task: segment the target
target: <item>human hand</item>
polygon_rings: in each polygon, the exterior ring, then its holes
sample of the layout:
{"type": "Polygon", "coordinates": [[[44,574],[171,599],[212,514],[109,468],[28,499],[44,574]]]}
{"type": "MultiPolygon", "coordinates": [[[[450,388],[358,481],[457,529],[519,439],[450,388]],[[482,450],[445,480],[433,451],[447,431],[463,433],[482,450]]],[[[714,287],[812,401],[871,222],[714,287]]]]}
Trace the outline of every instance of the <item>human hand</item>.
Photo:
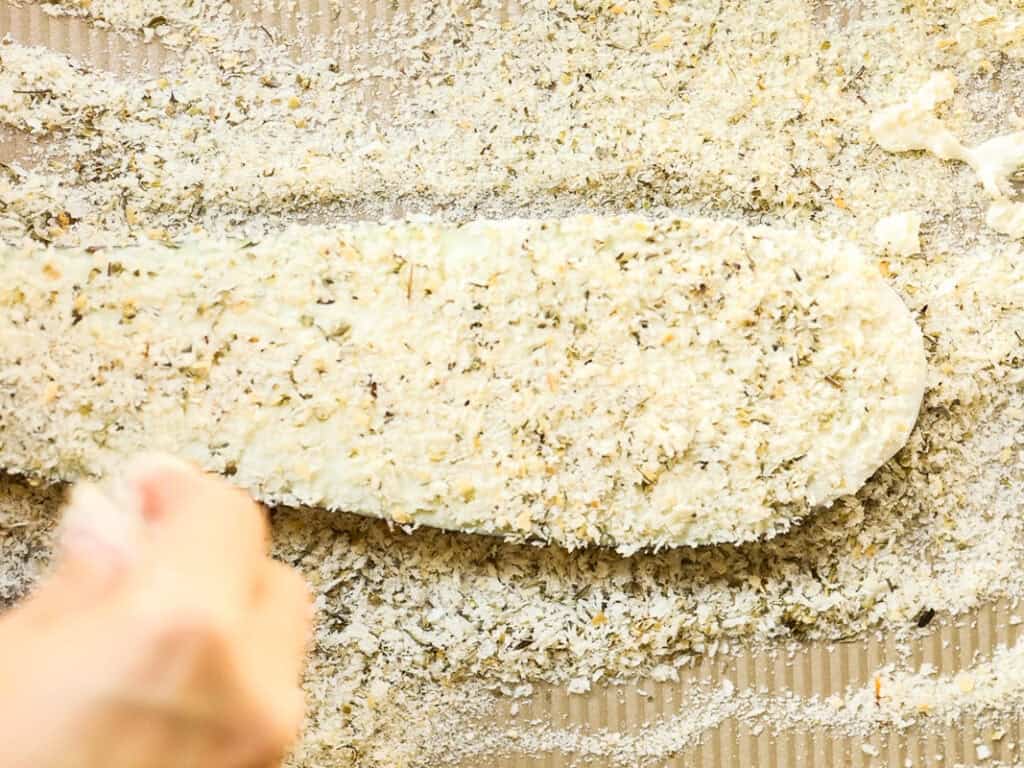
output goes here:
{"type": "Polygon", "coordinates": [[[174,459],[152,458],[135,463],[107,494],[91,484],[75,487],[65,512],[55,571],[25,602],[0,618],[0,766],[17,768],[267,768],[278,764],[301,727],[303,703],[299,680],[311,619],[309,592],[297,572],[267,557],[268,528],[261,509],[239,490],[174,459]]]}

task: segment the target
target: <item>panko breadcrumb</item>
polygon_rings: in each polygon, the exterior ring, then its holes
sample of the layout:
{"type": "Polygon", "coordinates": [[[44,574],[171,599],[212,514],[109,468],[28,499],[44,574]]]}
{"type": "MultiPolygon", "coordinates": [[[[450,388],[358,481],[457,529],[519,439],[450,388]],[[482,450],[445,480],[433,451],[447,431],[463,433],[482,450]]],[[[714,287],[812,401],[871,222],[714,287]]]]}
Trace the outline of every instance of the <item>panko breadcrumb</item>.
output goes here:
{"type": "Polygon", "coordinates": [[[473,222],[459,227],[431,221],[290,230],[257,244],[202,240],[111,250],[12,248],[0,250],[0,381],[0,460],[7,469],[54,481],[116,471],[125,455],[153,447],[192,458],[270,501],[352,511],[397,522],[555,541],[570,547],[598,543],[623,549],[747,540],[786,529],[811,509],[853,492],[904,444],[917,417],[926,379],[923,339],[913,317],[873,265],[855,248],[793,231],[697,219],[628,217],[473,222]]]}

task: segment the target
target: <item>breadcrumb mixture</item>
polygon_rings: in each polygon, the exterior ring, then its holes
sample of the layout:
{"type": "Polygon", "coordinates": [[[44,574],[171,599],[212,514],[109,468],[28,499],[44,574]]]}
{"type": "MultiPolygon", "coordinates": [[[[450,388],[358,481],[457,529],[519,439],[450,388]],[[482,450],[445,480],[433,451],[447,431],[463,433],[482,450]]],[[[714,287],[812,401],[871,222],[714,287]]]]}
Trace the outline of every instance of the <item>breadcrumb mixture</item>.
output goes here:
{"type": "Polygon", "coordinates": [[[613,546],[622,554],[671,546],[750,541],[784,532],[813,510],[855,491],[903,446],[918,416],[927,375],[923,336],[913,317],[870,260],[845,243],[819,241],[800,232],[705,219],[583,216],[565,219],[481,221],[458,225],[421,221],[290,228],[258,243],[206,239],[99,251],[0,246],[0,370],[0,387],[9,393],[0,406],[0,466],[49,483],[116,472],[127,455],[150,449],[182,455],[248,489],[261,501],[359,513],[396,522],[577,546],[613,546]]]}
{"type": "MultiPolygon", "coordinates": [[[[489,0],[462,9],[445,1],[361,17],[343,2],[320,3],[340,31],[323,39],[324,17],[289,24],[305,40],[300,58],[288,35],[258,15],[247,20],[220,2],[70,0],[42,6],[169,45],[172,60],[159,75],[116,75],[7,38],[0,48],[0,119],[12,136],[29,137],[40,147],[0,167],[0,237],[89,247],[146,238],[169,242],[199,231],[257,238],[286,224],[437,211],[447,218],[671,211],[810,227],[822,237],[842,236],[860,244],[917,317],[930,358],[928,388],[920,419],[906,447],[859,492],[772,541],[621,557],[605,550],[563,551],[427,530],[410,535],[381,523],[309,510],[279,509],[273,518],[277,554],[302,568],[317,590],[320,620],[308,683],[311,719],[294,766],[447,765],[464,758],[477,721],[512,695],[526,702],[544,681],[582,692],[608,679],[672,679],[696,660],[757,645],[809,638],[858,638],[879,628],[896,637],[914,633],[930,611],[958,614],[994,598],[1024,595],[1024,256],[1021,242],[985,224],[991,198],[969,166],[919,151],[888,152],[869,132],[871,117],[919,92],[937,72],[949,72],[960,85],[935,115],[967,147],[1019,130],[1024,70],[1024,13],[1017,2],[870,0],[854,4],[785,0],[530,0],[509,14],[489,0]],[[906,226],[895,230],[878,223],[899,212],[906,226]]],[[[701,717],[657,723],[642,745],[608,733],[583,743],[569,731],[546,732],[521,718],[488,738],[486,751],[575,749],[625,764],[659,764],[730,716],[745,717],[747,691],[706,690],[701,717]]],[[[45,561],[58,495],[8,481],[2,504],[0,594],[6,602],[24,593],[45,561]]],[[[903,699],[924,725],[1014,709],[1021,687],[1009,683],[990,699],[938,682],[920,689],[938,702],[922,713],[917,698],[903,699]]],[[[765,728],[807,723],[852,733],[851,719],[879,729],[904,727],[906,707],[856,709],[866,693],[855,688],[819,718],[821,702],[792,705],[793,722],[766,722],[765,728]]],[[[1010,171],[997,224],[1013,234],[1022,178],[1010,171]]],[[[1005,679],[1018,681],[1019,651],[993,658],[1005,679]]],[[[260,2],[269,20],[277,4],[260,2]]]]}

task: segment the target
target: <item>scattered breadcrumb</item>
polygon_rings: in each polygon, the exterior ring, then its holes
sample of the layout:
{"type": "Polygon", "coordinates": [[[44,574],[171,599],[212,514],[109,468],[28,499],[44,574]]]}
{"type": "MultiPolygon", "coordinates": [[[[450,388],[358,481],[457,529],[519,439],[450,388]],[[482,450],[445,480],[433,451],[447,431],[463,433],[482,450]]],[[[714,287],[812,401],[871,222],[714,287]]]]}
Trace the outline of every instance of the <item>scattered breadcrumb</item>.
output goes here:
{"type": "MultiPolygon", "coordinates": [[[[535,719],[510,726],[499,724],[481,726],[468,731],[458,758],[481,757],[498,749],[527,754],[563,753],[581,760],[598,756],[617,766],[652,766],[667,754],[674,754],[701,741],[727,721],[749,728],[753,732],[818,732],[838,736],[866,738],[885,731],[941,733],[943,726],[954,725],[969,717],[997,743],[1000,731],[985,726],[1024,715],[1024,640],[1013,647],[998,649],[992,658],[954,674],[938,675],[928,663],[914,672],[898,671],[889,666],[877,671],[875,680],[867,686],[853,687],[838,695],[804,697],[791,692],[767,693],[752,689],[739,690],[727,680],[718,685],[694,685],[684,690],[677,714],[660,718],[628,733],[560,726],[535,719]]],[[[877,757],[877,746],[862,740],[861,751],[877,757]]],[[[991,755],[991,746],[978,743],[975,753],[991,755]]]]}
{"type": "MultiPolygon", "coordinates": [[[[447,765],[529,747],[522,721],[491,735],[480,757],[465,754],[474,729],[513,696],[527,711],[546,683],[598,688],[609,680],[674,680],[702,660],[799,639],[861,639],[877,628],[897,639],[914,635],[936,614],[961,614],[991,599],[1024,596],[1024,262],[1020,243],[985,225],[985,210],[1013,233],[1016,209],[992,211],[993,198],[966,167],[918,151],[887,153],[870,137],[870,117],[914,92],[936,72],[949,72],[960,85],[935,113],[968,147],[1021,128],[1024,28],[1019,2],[868,0],[854,4],[788,0],[657,1],[526,0],[510,15],[490,0],[462,8],[445,1],[363,15],[341,0],[318,3],[330,16],[295,20],[300,47],[272,23],[291,3],[261,0],[259,16],[224,11],[227,3],[155,0],[46,3],[47,13],[73,13],[170,46],[170,61],[160,73],[118,74],[8,39],[0,47],[0,123],[36,148],[0,165],[0,238],[94,247],[150,238],[172,243],[192,233],[259,239],[287,224],[438,212],[452,220],[497,216],[682,212],[801,227],[858,242],[917,317],[928,352],[929,380],[921,417],[906,447],[860,491],[770,542],[622,556],[603,550],[566,551],[422,529],[412,535],[360,518],[283,507],[273,515],[276,553],[302,568],[316,590],[320,617],[308,680],[310,721],[292,766],[447,765]],[[874,225],[898,210],[920,213],[919,254],[883,253],[874,242],[874,225]]],[[[0,594],[6,603],[24,593],[46,559],[59,494],[6,482],[0,507],[0,594]]],[[[760,692],[738,686],[707,712],[680,711],[678,723],[646,740],[615,731],[584,742],[550,721],[530,728],[538,737],[618,760],[658,764],[714,732],[718,712],[760,692]]],[[[1022,698],[1012,686],[983,701],[949,680],[908,666],[891,680],[913,680],[951,700],[941,717],[1005,716],[1022,698]]],[[[875,696],[874,682],[840,697],[838,705],[801,703],[788,730],[820,711],[881,731],[897,725],[854,706],[875,696]]],[[[1021,174],[1014,170],[999,186],[1008,207],[1019,203],[1021,174]]],[[[1016,655],[994,655],[992,669],[1015,680],[1016,655]]]]}
{"type": "Polygon", "coordinates": [[[875,226],[874,233],[877,244],[884,250],[904,257],[921,253],[920,242],[920,229],[922,222],[920,214],[912,211],[892,214],[880,220],[875,226]]]}

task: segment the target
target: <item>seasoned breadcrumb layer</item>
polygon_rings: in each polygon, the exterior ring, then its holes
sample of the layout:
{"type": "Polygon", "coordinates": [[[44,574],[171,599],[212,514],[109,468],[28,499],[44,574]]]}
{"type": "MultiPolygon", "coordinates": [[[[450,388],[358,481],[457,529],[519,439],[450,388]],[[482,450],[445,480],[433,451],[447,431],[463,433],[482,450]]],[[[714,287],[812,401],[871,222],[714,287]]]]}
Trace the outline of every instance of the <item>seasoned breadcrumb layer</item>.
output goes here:
{"type": "Polygon", "coordinates": [[[7,248],[0,253],[0,379],[7,395],[0,404],[0,464],[24,473],[56,480],[109,472],[134,450],[158,448],[189,456],[273,503],[306,504],[391,519],[397,523],[551,540],[570,547],[598,543],[626,549],[745,540],[786,529],[812,508],[853,492],[906,442],[921,403],[926,371],[922,337],[910,312],[858,250],[840,242],[822,243],[800,232],[697,219],[628,217],[481,221],[459,226],[427,221],[289,230],[257,244],[197,239],[174,249],[154,243],[121,250],[7,248]]]}

